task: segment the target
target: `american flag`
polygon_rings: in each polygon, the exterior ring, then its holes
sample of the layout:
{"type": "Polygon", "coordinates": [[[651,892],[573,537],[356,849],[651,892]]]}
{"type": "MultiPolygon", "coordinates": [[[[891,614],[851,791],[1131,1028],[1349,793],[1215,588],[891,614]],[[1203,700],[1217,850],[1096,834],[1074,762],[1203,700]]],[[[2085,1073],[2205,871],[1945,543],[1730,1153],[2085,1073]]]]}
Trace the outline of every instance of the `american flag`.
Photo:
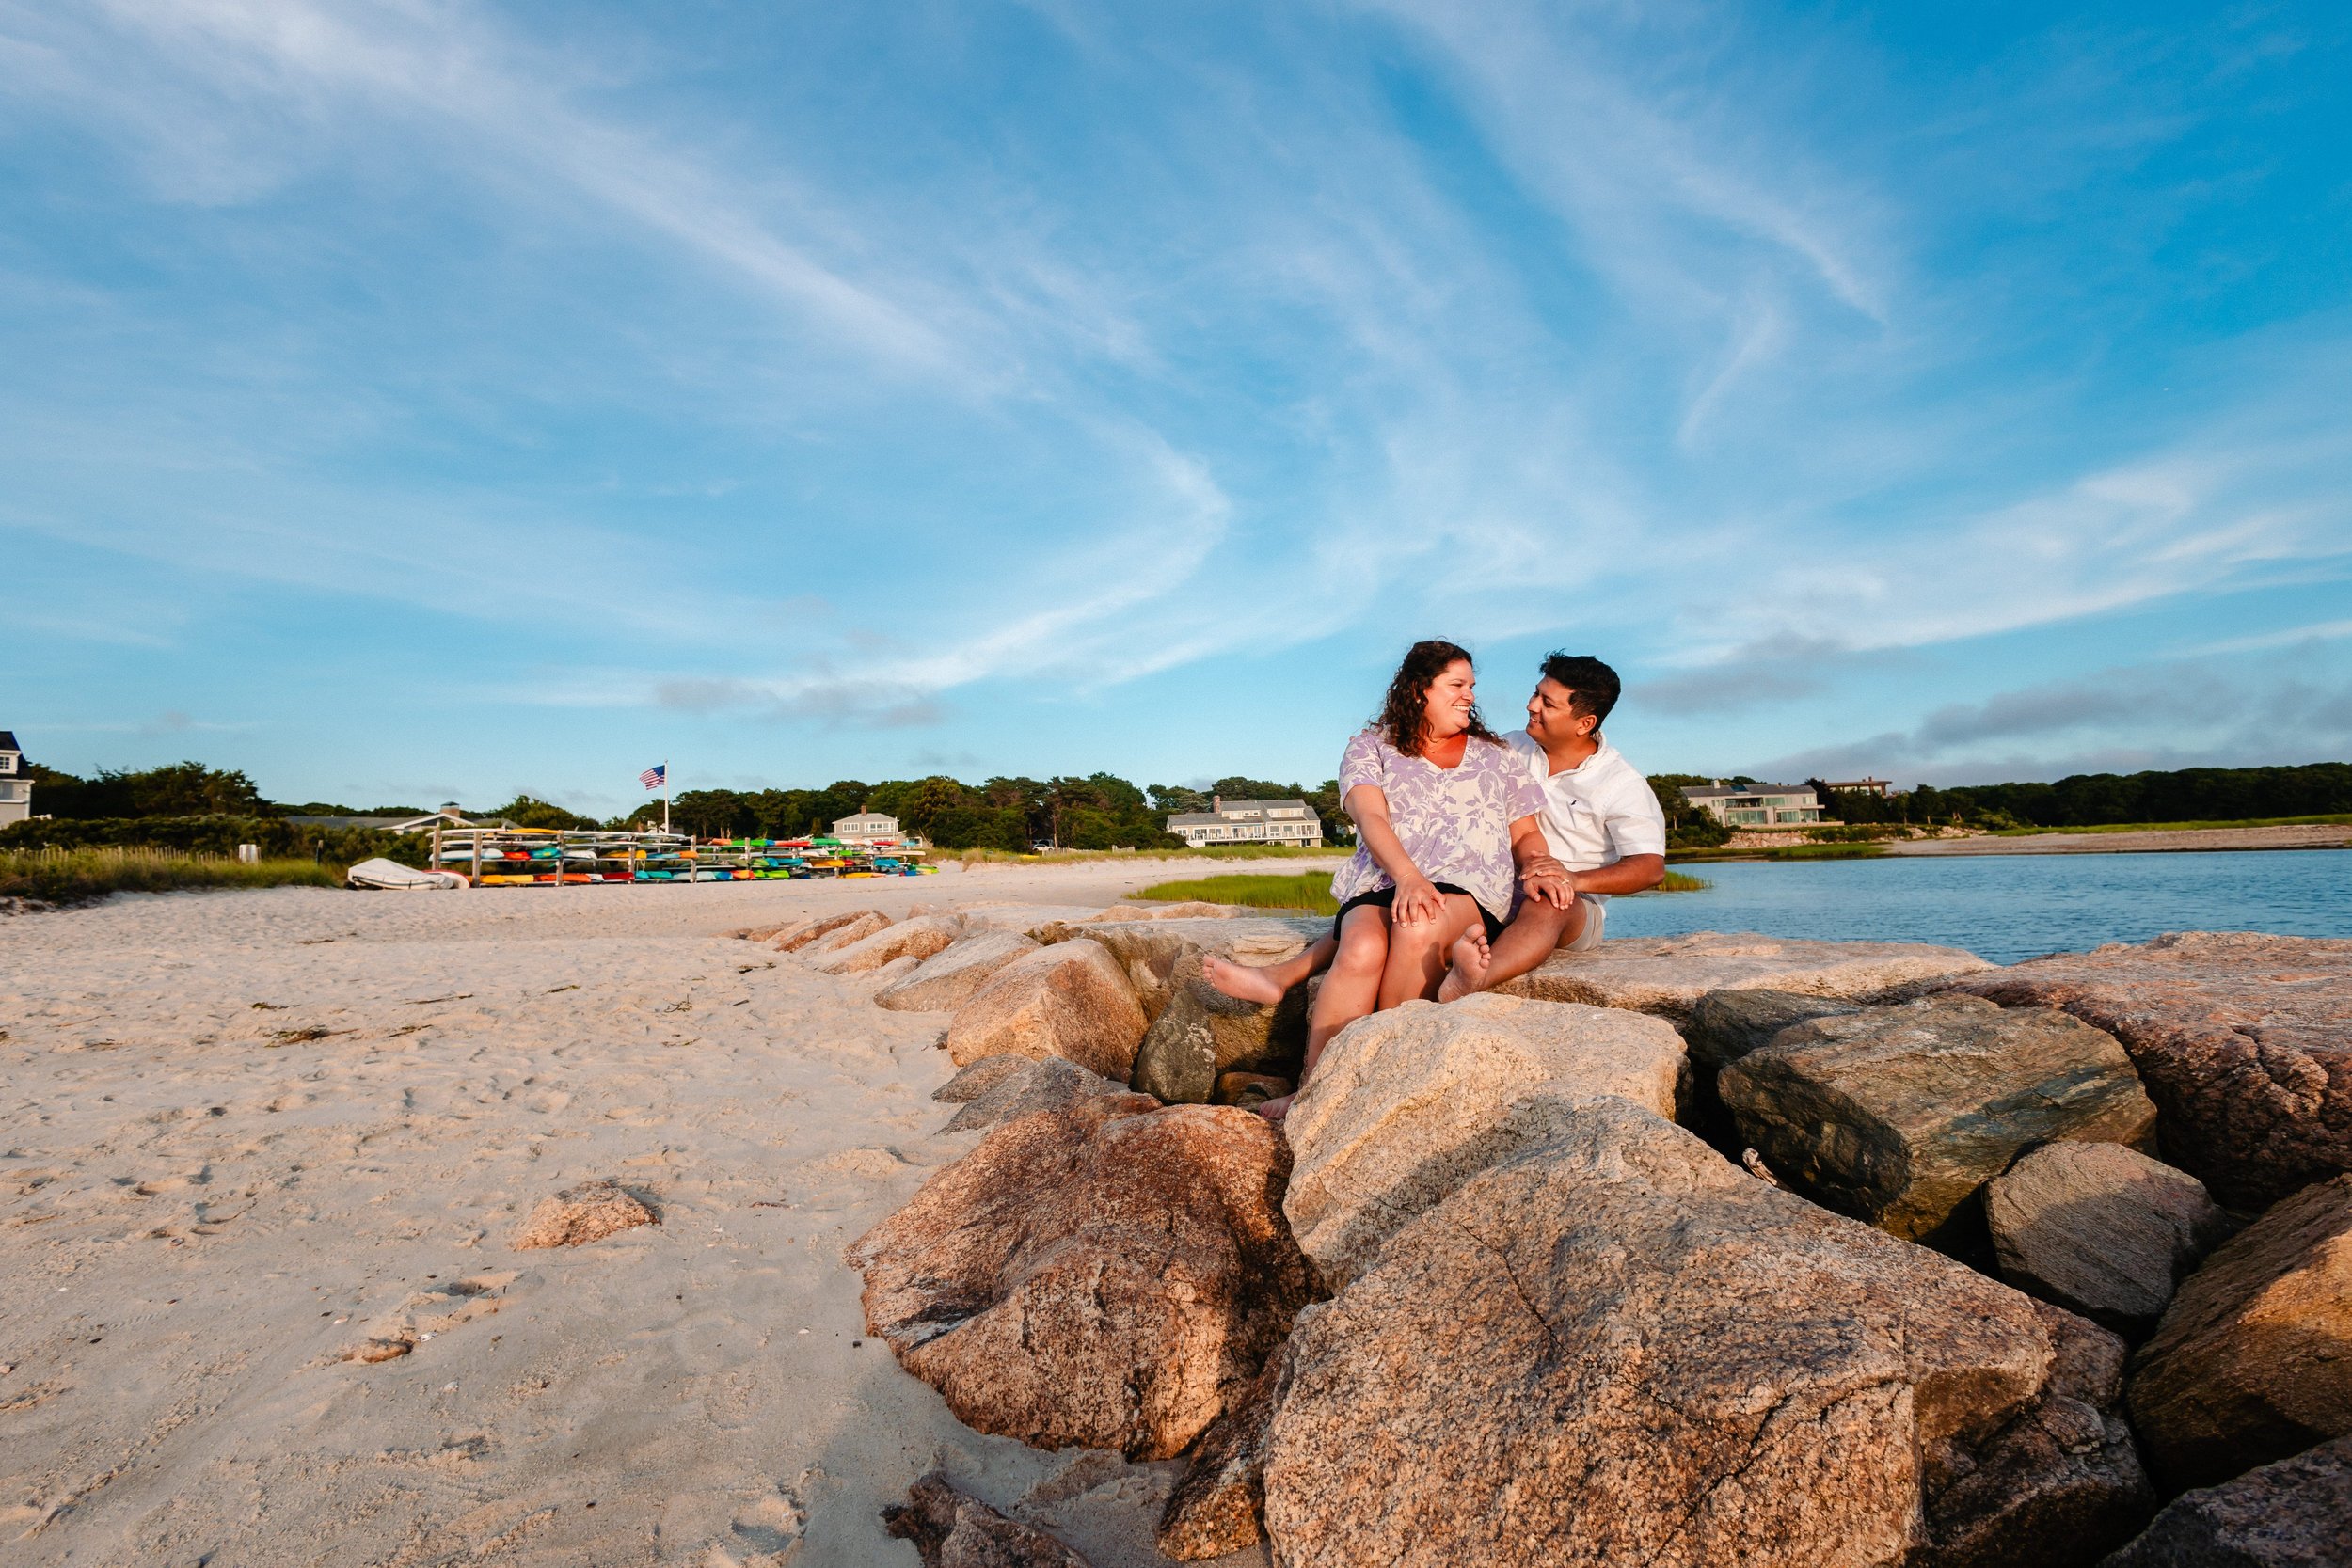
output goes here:
{"type": "Polygon", "coordinates": [[[666,780],[666,763],[645,769],[640,776],[641,784],[648,790],[661,787],[666,780]]]}

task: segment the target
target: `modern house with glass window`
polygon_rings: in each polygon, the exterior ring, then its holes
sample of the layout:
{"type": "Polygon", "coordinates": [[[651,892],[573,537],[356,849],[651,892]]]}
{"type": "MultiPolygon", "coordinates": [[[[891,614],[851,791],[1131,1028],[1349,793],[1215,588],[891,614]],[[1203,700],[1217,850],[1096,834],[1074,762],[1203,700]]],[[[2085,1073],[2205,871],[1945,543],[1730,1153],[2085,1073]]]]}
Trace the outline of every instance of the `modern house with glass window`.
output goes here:
{"type": "Polygon", "coordinates": [[[1183,838],[1193,848],[1216,844],[1255,842],[1299,847],[1320,847],[1324,842],[1321,820],[1317,813],[1302,799],[1226,801],[1213,795],[1210,812],[1174,814],[1167,819],[1167,832],[1183,838]]]}
{"type": "Polygon", "coordinates": [[[12,733],[0,729],[0,827],[30,818],[32,782],[27,775],[22,752],[12,733]]]}
{"type": "Polygon", "coordinates": [[[1732,829],[1791,827],[1822,822],[1825,815],[1816,793],[1810,786],[1765,784],[1729,784],[1717,781],[1708,786],[1685,786],[1682,793],[1687,804],[1705,810],[1732,829]]]}

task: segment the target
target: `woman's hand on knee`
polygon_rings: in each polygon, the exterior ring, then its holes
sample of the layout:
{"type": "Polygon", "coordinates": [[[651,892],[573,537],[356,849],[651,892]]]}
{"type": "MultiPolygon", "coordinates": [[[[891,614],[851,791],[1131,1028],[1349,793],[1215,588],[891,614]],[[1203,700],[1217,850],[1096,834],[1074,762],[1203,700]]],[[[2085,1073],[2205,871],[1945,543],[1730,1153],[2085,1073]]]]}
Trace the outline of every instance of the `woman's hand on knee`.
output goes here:
{"type": "Polygon", "coordinates": [[[1417,879],[1409,882],[1399,882],[1392,907],[1396,925],[1416,926],[1438,921],[1445,912],[1445,896],[1426,879],[1417,879]]]}

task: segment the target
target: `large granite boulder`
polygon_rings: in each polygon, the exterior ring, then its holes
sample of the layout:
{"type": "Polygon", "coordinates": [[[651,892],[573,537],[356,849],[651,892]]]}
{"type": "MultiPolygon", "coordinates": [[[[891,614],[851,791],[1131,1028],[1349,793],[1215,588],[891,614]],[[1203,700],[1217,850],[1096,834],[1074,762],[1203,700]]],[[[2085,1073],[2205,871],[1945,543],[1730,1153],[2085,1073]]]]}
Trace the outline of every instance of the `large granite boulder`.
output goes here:
{"type": "Polygon", "coordinates": [[[1238,918],[1250,916],[1254,912],[1245,906],[1227,905],[1202,900],[1178,900],[1117,905],[1085,918],[1099,921],[1118,921],[1211,918],[1238,918]]]}
{"type": "Polygon", "coordinates": [[[1126,1085],[1054,1056],[1039,1061],[1017,1057],[1002,1056],[981,1059],[966,1073],[995,1064],[1009,1064],[1014,1069],[996,1077],[962,1105],[940,1130],[943,1134],[977,1131],[1041,1111],[1059,1109],[1083,1099],[1128,1092],[1126,1085]]]}
{"type": "Polygon", "coordinates": [[[1682,1040],[1666,1021],[1638,1013],[1485,993],[1444,1005],[1416,1001],[1356,1021],[1332,1038],[1283,1124],[1295,1161],[1283,1206],[1295,1235],[1334,1289],[1371,1265],[1388,1237],[1479,1172],[1532,1143],[1553,1137],[1570,1104],[1611,1094],[1671,1118],[1687,1069],[1682,1040]]]}
{"type": "Polygon", "coordinates": [[[2170,1301],[2177,1282],[2230,1232],[2229,1219],[2194,1178],[2120,1144],[2060,1140],[2032,1150],[1987,1186],[1986,1213],[2001,1277],[2019,1288],[2137,1338],[2152,1327],[2170,1301]]]}
{"type": "Polygon", "coordinates": [[[1078,1445],[1154,1460],[1176,1456],[1248,1387],[1311,1293],[1311,1269],[1292,1240],[1279,1205],[1289,1161],[1278,1131],[1249,1111],[1204,1106],[1162,1107],[1145,1096],[1091,1097],[1001,1125],[852,1246],[849,1260],[864,1273],[866,1324],[973,1429],[1051,1449],[1078,1445]]]}
{"type": "Polygon", "coordinates": [[[1148,1020],[1156,1021],[1166,1011],[1180,983],[1199,978],[1203,955],[1215,955],[1243,965],[1261,966],[1292,958],[1329,928],[1329,921],[1249,915],[1089,921],[1048,926],[1036,934],[1045,943],[1080,939],[1097,942],[1109,950],[1128,977],[1148,1020]]]}
{"type": "Polygon", "coordinates": [[[837,975],[872,972],[900,958],[911,957],[920,961],[946,950],[964,934],[960,919],[950,915],[930,914],[901,920],[857,940],[830,947],[811,962],[819,972],[837,975]]]}
{"type": "Polygon", "coordinates": [[[1171,1103],[1210,1101],[1220,1072],[1242,1070],[1295,1076],[1303,1052],[1307,1011],[1306,988],[1294,988],[1279,1005],[1261,1005],[1230,999],[1201,980],[1201,959],[1211,954],[1243,965],[1261,966],[1291,958],[1328,928],[1327,921],[1227,915],[1092,922],[1052,929],[1045,938],[1077,937],[1104,943],[1129,976],[1151,1026],[1136,1052],[1133,1079],[1136,1087],[1171,1103]]]}
{"type": "Polygon", "coordinates": [[[875,993],[875,1003],[885,1009],[914,1011],[952,1010],[969,1000],[993,973],[1026,954],[1040,950],[1040,944],[1018,931],[985,930],[961,938],[944,950],[924,958],[915,970],[875,993]]]}
{"type": "Polygon", "coordinates": [[[2116,1404],[2122,1351],[2114,1336],[1949,1261],[1751,1179],[1690,1134],[1627,1102],[1603,1099],[1576,1107],[1556,1136],[1480,1175],[1391,1238],[1377,1266],[1300,1319],[1264,1464],[1265,1520],[1276,1561],[1292,1568],[1655,1564],[1659,1568],[1811,1564],[2012,1568],[2080,1563],[2130,1535],[2154,1508],[2116,1404]]]}
{"type": "Polygon", "coordinates": [[[2343,1568],[2352,1561],[2352,1437],[2340,1438],[2214,1487],[2188,1492],[2166,1506],[2139,1537],[2102,1561],[2098,1568],[2343,1568]]]}
{"type": "Polygon", "coordinates": [[[1273,1421],[1288,1382],[1290,1360],[1287,1344],[1273,1352],[1253,1386],[1202,1433],[1186,1469],[1166,1503],[1154,1536],[1161,1556],[1184,1561],[1221,1557],[1263,1540],[1263,1469],[1273,1421]]]}
{"type": "Polygon", "coordinates": [[[889,924],[889,918],[874,910],[839,911],[809,917],[774,927],[769,942],[776,951],[788,953],[802,951],[854,925],[862,927],[856,934],[862,936],[889,924]]]}
{"type": "Polygon", "coordinates": [[[820,956],[852,944],[895,924],[891,916],[877,911],[855,911],[846,919],[803,942],[797,942],[795,949],[814,962],[820,956]]]}
{"type": "Polygon", "coordinates": [[[2158,1474],[2176,1487],[2207,1485],[2352,1431],[2352,1174],[2317,1183],[2278,1204],[2239,1235],[2218,1247],[2179,1288],[2155,1334],[2136,1356],[2130,1400],[2133,1417],[2158,1474]]]}
{"type": "Polygon", "coordinates": [[[987,1055],[1012,1054],[1037,1059],[1057,1055],[1120,1081],[1127,1080],[1147,1024],[1131,986],[1109,953],[1100,943],[1073,939],[1021,956],[994,972],[953,1015],[943,1044],[960,1068],[987,1055]]]}
{"type": "Polygon", "coordinates": [[[1724,1069],[1716,1085],[1741,1134],[1784,1183],[1836,1210],[1903,1237],[1966,1253],[1981,1248],[1984,1237],[1979,1190],[2025,1149],[2054,1138],[2152,1145],[2155,1114],[2115,1038],[2054,1009],[2003,1009],[1974,997],[1947,996],[1813,1020],[1791,1027],[1724,1069]]]}
{"type": "Polygon", "coordinates": [[[1772,1040],[1782,1030],[1817,1018],[1856,1012],[1860,1005],[1833,998],[1769,989],[1734,989],[1709,991],[1699,998],[1682,1029],[1693,1068],[1708,1077],[1772,1040]]]}
{"type": "Polygon", "coordinates": [[[1992,967],[1983,959],[1957,948],[1901,942],[1809,941],[1743,933],[1702,932],[1672,938],[1607,940],[1591,952],[1559,952],[1535,970],[1497,989],[1507,993],[1555,1002],[1572,1002],[1657,1013],[1680,1022],[1690,1019],[1700,997],[1714,990],[1763,988],[1851,1001],[1901,1000],[1918,994],[1938,982],[1992,967]]]}
{"type": "MultiPolygon", "coordinates": [[[[922,1568],[1090,1568],[1086,1559],[1044,1532],[1006,1516],[953,1486],[937,1471],[919,1479],[910,1490],[908,1503],[883,1508],[882,1518],[886,1533],[914,1544],[922,1568]]],[[[722,1555],[714,1549],[710,1560],[719,1561],[722,1555]]]]}
{"type": "Polygon", "coordinates": [[[2199,1178],[2228,1206],[2253,1210],[2352,1165],[2352,940],[2192,932],[2169,934],[2140,945],[2112,944],[2086,954],[2054,956],[1955,981],[1956,988],[2011,1006],[2057,1006],[2119,1037],[2163,1116],[2164,1156],[2199,1178]]]}

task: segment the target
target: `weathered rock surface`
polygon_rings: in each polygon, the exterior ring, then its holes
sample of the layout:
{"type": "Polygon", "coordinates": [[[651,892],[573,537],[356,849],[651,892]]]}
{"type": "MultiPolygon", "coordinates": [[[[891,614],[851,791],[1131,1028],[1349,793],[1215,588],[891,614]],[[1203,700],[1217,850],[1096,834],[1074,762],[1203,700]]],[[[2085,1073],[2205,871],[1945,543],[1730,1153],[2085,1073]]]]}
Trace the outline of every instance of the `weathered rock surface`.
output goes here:
{"type": "Polygon", "coordinates": [[[2340,1438],[2212,1488],[2189,1492],[2169,1503],[2137,1539],[2102,1561],[2098,1568],[2342,1568],[2352,1561],[2352,1438],[2340,1438]]]}
{"type": "Polygon", "coordinates": [[[1295,1086],[1293,1080],[1276,1075],[1241,1071],[1230,1071],[1219,1074],[1213,1103],[1250,1107],[1293,1092],[1295,1086]]]}
{"type": "Polygon", "coordinates": [[[2030,1151],[1986,1187],[1987,1218],[2001,1276],[2014,1286],[2135,1338],[2152,1328],[2172,1297],[2176,1283],[2230,1232],[2229,1219],[2194,1178],[2119,1144],[2061,1140],[2030,1151]]]}
{"type": "Polygon", "coordinates": [[[1722,1070],[1716,1087],[1746,1144],[1757,1149],[1780,1181],[1829,1206],[1909,1239],[1963,1251],[1982,1246],[1980,1189],[2026,1148],[2053,1138],[2153,1144],[2155,1113],[2115,1038],[2054,1009],[2002,1009],[1972,996],[1945,996],[1800,1022],[1722,1070]]]}
{"type": "Polygon", "coordinates": [[[1279,1211],[1288,1157],[1277,1130],[1250,1112],[1220,1107],[1162,1107],[1145,1096],[1094,1097],[1004,1124],[929,1181],[905,1207],[855,1243],[849,1260],[865,1274],[867,1327],[886,1339],[905,1369],[932,1386],[967,1426],[1048,1449],[1080,1445],[1156,1460],[1179,1454],[1249,1386],[1310,1294],[1311,1272],[1279,1211]]]}
{"type": "Polygon", "coordinates": [[[1265,1520],[1277,1561],[1294,1568],[1645,1564],[1680,1568],[1739,1563],[2025,1568],[2081,1562],[2129,1535],[2154,1507],[2115,1402],[2122,1348],[2113,1336],[1953,1263],[1752,1180],[1685,1132],[1621,1101],[1579,1105],[1559,1135],[1477,1177],[1392,1238],[1377,1266],[1300,1320],[1265,1465],[1265,1520]]]}
{"type": "Polygon", "coordinates": [[[1288,1378],[1290,1360],[1287,1346],[1277,1348],[1249,1389],[1201,1435],[1186,1471],[1168,1497],[1156,1530],[1155,1544],[1161,1555],[1178,1560],[1197,1560],[1235,1552],[1263,1538],[1263,1511],[1265,1449],[1288,1378]]]}
{"type": "Polygon", "coordinates": [[[892,925],[892,917],[876,911],[857,911],[831,927],[796,943],[796,950],[813,960],[818,956],[848,946],[892,925]]]}
{"type": "Polygon", "coordinates": [[[2153,1337],[2136,1356],[2130,1407],[2155,1470],[2174,1486],[2204,1486],[2352,1431],[2352,1174],[2312,1185],[2276,1205],[2244,1231],[2214,1251],[2202,1267],[2182,1283],[2153,1337]]]}
{"type": "Polygon", "coordinates": [[[887,1534],[914,1543],[923,1568],[1090,1568],[1086,1559],[1044,1532],[1008,1517],[952,1486],[941,1473],[933,1472],[917,1481],[910,1490],[908,1504],[884,1507],[882,1515],[887,1534]]]}
{"type": "Polygon", "coordinates": [[[2310,1183],[2352,1167],[2352,941],[2189,931],[2168,934],[2143,945],[2109,945],[2087,954],[2036,959],[1956,982],[1958,988],[2005,1004],[2058,1006],[2117,1036],[2125,1045],[2162,1116],[2165,1158],[2201,1179],[2226,1206],[2257,1209],[2310,1183]]]}
{"type": "Polygon", "coordinates": [[[596,1180],[564,1190],[540,1201],[511,1243],[517,1250],[583,1245],[626,1229],[660,1223],[658,1216],[644,1203],[611,1180],[596,1180]]]}
{"type": "Polygon", "coordinates": [[[1445,1005],[1415,1001],[1357,1021],[1333,1037],[1283,1124],[1295,1164],[1284,1203],[1293,1232],[1334,1289],[1366,1269],[1393,1232],[1478,1173],[1528,1145],[1555,1136],[1571,1103],[1599,1095],[1614,1095],[1664,1117],[1673,1116],[1685,1067],[1683,1041],[1664,1020],[1637,1013],[1484,993],[1445,1005]]]}
{"type": "Polygon", "coordinates": [[[1128,1092],[1126,1085],[1101,1076],[1058,1057],[1036,1061],[1013,1056],[982,1059],[1012,1063],[1017,1068],[966,1102],[940,1130],[944,1134],[979,1130],[1040,1111],[1058,1109],[1086,1098],[1128,1092]]]}
{"type": "Polygon", "coordinates": [[[1102,945],[1083,939],[1064,942],[1021,957],[998,969],[951,1018],[945,1042],[952,1060],[961,1067],[988,1055],[1013,1054],[1038,1059],[1056,1055],[1125,1082],[1147,1024],[1131,987],[1115,960],[1102,945]]]}
{"type": "Polygon", "coordinates": [[[1247,917],[1250,912],[1247,908],[1199,900],[1184,900],[1163,903],[1123,904],[1107,909],[1087,918],[1092,921],[1111,921],[1247,917]]]}
{"type": "Polygon", "coordinates": [[[1699,998],[1683,1031],[1693,1068],[1710,1074],[1767,1044],[1782,1030],[1816,1018],[1855,1012],[1859,1005],[1831,998],[1767,989],[1711,990],[1699,998]]]}
{"type": "Polygon", "coordinates": [[[1213,954],[1245,965],[1265,965],[1292,958],[1329,927],[1328,920],[1226,914],[1218,916],[1092,921],[1048,926],[1036,935],[1047,943],[1080,938],[1095,941],[1109,950],[1128,977],[1148,1020],[1156,1021],[1168,1007],[1180,982],[1199,977],[1200,957],[1213,954]]]}
{"type": "Polygon", "coordinates": [[[965,924],[968,929],[1011,931],[1041,941],[1038,932],[1057,925],[1065,926],[1100,918],[1109,911],[1089,905],[1049,905],[980,900],[959,905],[953,911],[965,924]]]}
{"type": "Polygon", "coordinates": [[[1005,1055],[981,1058],[960,1069],[930,1095],[934,1101],[961,1104],[977,1100],[1008,1078],[1025,1072],[1034,1064],[1028,1058],[1005,1055]]]}
{"type": "Polygon", "coordinates": [[[1236,1070],[1295,1076],[1303,1059],[1308,1005],[1307,987],[1295,987],[1275,1006],[1254,1004],[1226,996],[1200,979],[1198,958],[1184,960],[1167,1003],[1138,1046],[1133,1076],[1136,1087],[1174,1104],[1209,1102],[1220,1075],[1236,1070]]]}
{"type": "MultiPolygon", "coordinates": [[[[873,920],[887,924],[888,918],[869,910],[834,912],[787,923],[775,928],[769,943],[776,950],[782,952],[799,951],[855,923],[873,920]]],[[[867,926],[866,930],[879,929],[881,926],[867,926]]]]}
{"type": "Polygon", "coordinates": [[[898,921],[857,940],[831,947],[811,962],[820,972],[836,975],[870,972],[904,956],[922,960],[946,950],[963,935],[963,927],[958,917],[933,914],[898,921]]]}
{"type": "Polygon", "coordinates": [[[1041,945],[1018,931],[988,930],[962,937],[942,951],[925,958],[912,974],[875,993],[875,1004],[887,1009],[914,1011],[952,1010],[969,1000],[996,971],[1025,955],[1039,950],[1041,945]]]}
{"type": "Polygon", "coordinates": [[[1702,932],[1663,939],[1612,939],[1589,953],[1557,953],[1535,970],[1497,989],[1502,992],[1540,1000],[1612,1006],[1661,1014],[1679,1022],[1690,1019],[1700,997],[1713,990],[1765,988],[1851,1001],[1897,1001],[1918,994],[1940,980],[1994,967],[1961,949],[1903,942],[1830,942],[1775,938],[1754,933],[1702,932]]]}

